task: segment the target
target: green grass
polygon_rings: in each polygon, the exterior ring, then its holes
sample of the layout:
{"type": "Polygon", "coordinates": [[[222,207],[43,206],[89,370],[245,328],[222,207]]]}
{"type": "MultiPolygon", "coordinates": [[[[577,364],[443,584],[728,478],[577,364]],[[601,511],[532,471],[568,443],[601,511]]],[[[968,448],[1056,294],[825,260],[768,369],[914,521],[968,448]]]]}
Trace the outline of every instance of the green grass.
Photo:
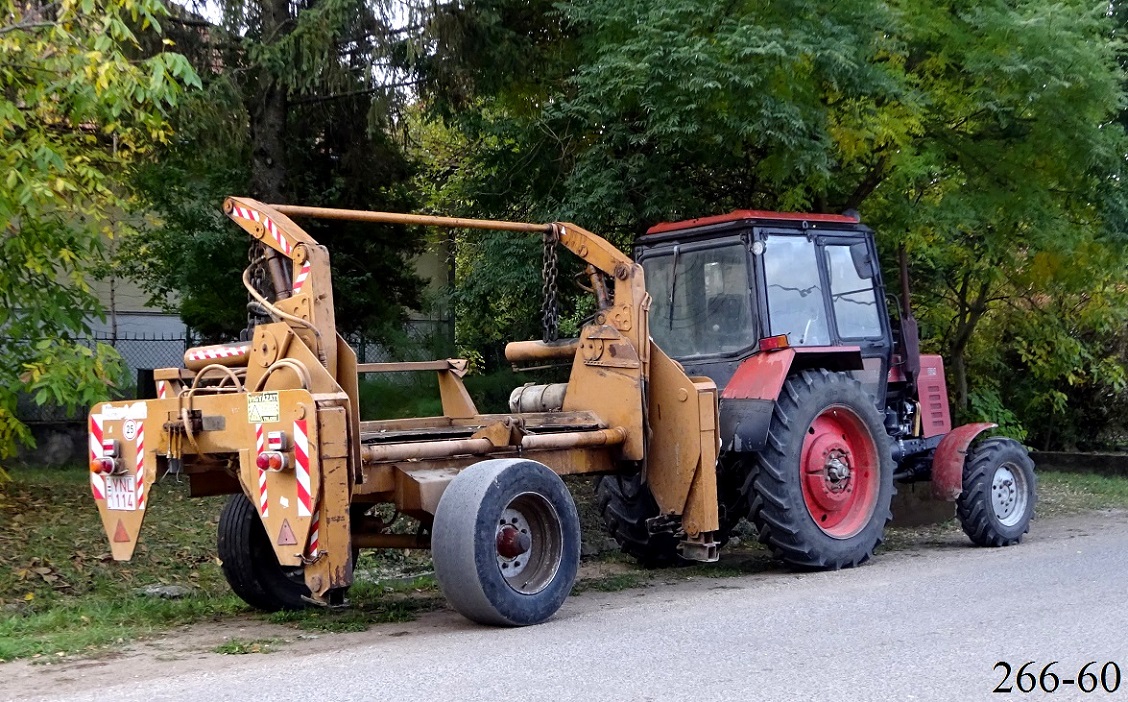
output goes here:
{"type": "Polygon", "coordinates": [[[609,574],[581,580],[577,582],[572,591],[573,596],[591,591],[598,592],[618,592],[624,590],[650,586],[654,579],[653,573],[639,570],[630,572],[609,574]]]}
{"type": "Polygon", "coordinates": [[[152,634],[175,625],[248,611],[230,591],[214,556],[216,520],[223,498],[190,499],[185,485],[170,479],[152,491],[143,536],[132,562],[113,562],[89,488],[84,469],[20,469],[11,471],[12,481],[0,487],[0,514],[5,519],[0,534],[0,660],[63,652],[89,651],[152,634]],[[163,600],[137,594],[135,589],[152,584],[177,584],[191,589],[191,594],[181,599],[163,600]]]}
{"type": "Polygon", "coordinates": [[[421,575],[413,578],[401,579],[387,583],[359,581],[350,588],[348,595],[349,607],[338,610],[314,609],[278,612],[267,616],[270,622],[278,624],[288,624],[307,631],[336,632],[353,632],[366,630],[374,624],[412,621],[418,614],[443,609],[445,601],[432,575],[421,575]]]}
{"type": "MultiPolygon", "coordinates": [[[[187,486],[170,478],[153,490],[142,536],[134,561],[123,563],[112,561],[83,469],[16,469],[10,482],[0,485],[0,660],[80,652],[91,653],[157,634],[176,625],[248,615],[303,630],[326,632],[361,631],[379,623],[402,622],[446,606],[430,570],[429,554],[419,551],[364,552],[358,565],[358,581],[349,592],[350,608],[342,610],[315,609],[269,615],[255,614],[231,593],[215,557],[215,530],[223,498],[188,498],[187,486]],[[191,594],[181,599],[165,600],[136,594],[136,589],[153,584],[172,584],[190,587],[191,594]]],[[[640,569],[618,552],[607,552],[595,559],[613,571],[579,581],[574,592],[611,592],[697,578],[723,578],[771,572],[780,568],[763,548],[748,540],[738,548],[725,551],[721,562],[657,571],[640,569]]],[[[1128,479],[1089,475],[1040,472],[1039,518],[1128,507],[1128,479]]],[[[909,530],[891,529],[885,550],[928,548],[934,541],[960,535],[955,521],[909,530]]],[[[591,509],[594,497],[589,478],[570,479],[588,532],[599,527],[591,509]]]]}
{"type": "Polygon", "coordinates": [[[213,648],[212,652],[223,655],[241,655],[259,653],[273,653],[283,641],[277,637],[271,638],[250,640],[232,639],[213,648]]]}
{"type": "Polygon", "coordinates": [[[1111,477],[1089,474],[1054,472],[1038,472],[1039,486],[1039,498],[1036,508],[1037,514],[1041,516],[1052,516],[1062,514],[1073,514],[1081,512],[1102,509],[1128,508],[1128,478],[1111,477]]]}
{"type": "MultiPolygon", "coordinates": [[[[436,374],[432,372],[410,373],[366,374],[359,385],[361,417],[366,420],[435,416],[443,415],[436,374]]],[[[470,374],[463,378],[467,391],[480,413],[503,413],[508,411],[508,399],[513,389],[530,382],[547,382],[552,379],[544,373],[519,373],[506,369],[486,374],[470,374]]]]}

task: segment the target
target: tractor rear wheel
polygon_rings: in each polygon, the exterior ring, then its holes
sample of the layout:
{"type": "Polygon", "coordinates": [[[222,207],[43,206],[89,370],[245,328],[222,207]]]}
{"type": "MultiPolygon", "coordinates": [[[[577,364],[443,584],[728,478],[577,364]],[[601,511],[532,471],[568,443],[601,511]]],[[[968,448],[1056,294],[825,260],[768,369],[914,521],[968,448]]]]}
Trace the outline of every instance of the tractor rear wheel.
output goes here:
{"type": "Polygon", "coordinates": [[[623,552],[635,558],[644,566],[654,568],[670,566],[679,562],[680,558],[677,553],[678,540],[672,532],[649,533],[646,522],[659,514],[659,509],[649,488],[642,481],[641,471],[630,475],[608,475],[600,477],[597,484],[597,503],[606,528],[623,552]]]}
{"type": "MultiPolygon", "coordinates": [[[[659,509],[649,489],[642,481],[641,471],[633,474],[602,476],[597,483],[597,503],[606,528],[623,552],[635,558],[645,567],[656,568],[688,563],[679,556],[677,549],[680,540],[670,532],[650,533],[645,522],[659,514],[659,509]]],[[[747,512],[747,502],[742,491],[751,459],[723,460],[718,467],[719,530],[716,536],[717,542],[723,546],[728,540],[739,521],[747,512]]]]}
{"type": "Polygon", "coordinates": [[[223,508],[218,526],[217,549],[222,565],[222,572],[235,594],[251,606],[264,611],[295,610],[307,607],[310,591],[304,581],[304,569],[300,567],[285,568],[279,564],[270,541],[258,516],[256,508],[243,493],[232,495],[223,508]]]}
{"type": "Polygon", "coordinates": [[[1028,530],[1036,499],[1036,480],[1033,463],[1024,447],[1012,438],[990,438],[979,443],[968,452],[963,471],[963,489],[957,500],[957,516],[965,532],[975,544],[982,546],[1007,546],[1019,543],[1028,530]]]}
{"type": "Polygon", "coordinates": [[[884,426],[873,401],[857,380],[843,373],[806,370],[787,379],[773,412],[766,447],[761,451],[747,483],[750,504],[749,517],[759,532],[759,537],[778,558],[795,567],[810,569],[836,569],[855,566],[867,560],[884,538],[884,527],[891,516],[894,465],[884,426]]]}

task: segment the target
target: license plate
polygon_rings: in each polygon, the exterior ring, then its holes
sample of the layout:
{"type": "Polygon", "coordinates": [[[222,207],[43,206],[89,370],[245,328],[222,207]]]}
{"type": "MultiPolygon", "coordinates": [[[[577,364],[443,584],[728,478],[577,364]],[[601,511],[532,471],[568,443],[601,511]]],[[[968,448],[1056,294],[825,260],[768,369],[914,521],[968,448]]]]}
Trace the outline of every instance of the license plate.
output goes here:
{"type": "Polygon", "coordinates": [[[135,511],[137,507],[136,484],[134,475],[126,475],[122,476],[107,476],[106,481],[106,505],[109,510],[128,511],[135,511]]]}

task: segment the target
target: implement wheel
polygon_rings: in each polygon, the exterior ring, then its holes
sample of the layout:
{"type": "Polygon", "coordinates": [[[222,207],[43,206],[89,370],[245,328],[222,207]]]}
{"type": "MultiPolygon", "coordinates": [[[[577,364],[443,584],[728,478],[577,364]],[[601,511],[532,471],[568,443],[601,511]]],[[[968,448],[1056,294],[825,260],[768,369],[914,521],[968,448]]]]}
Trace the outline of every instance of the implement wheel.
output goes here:
{"type": "Polygon", "coordinates": [[[523,459],[499,459],[480,462],[460,472],[446,488],[437,507],[432,533],[433,560],[436,578],[446,598],[457,611],[475,622],[500,626],[523,626],[539,623],[553,616],[569,595],[577,573],[580,553],[579,519],[573,500],[562,480],[543,464],[523,459]]]}
{"type": "Polygon", "coordinates": [[[804,371],[787,379],[773,413],[767,443],[749,477],[750,519],[758,529],[760,538],[777,556],[792,566],[811,569],[836,569],[855,566],[867,560],[882,541],[886,522],[891,518],[893,463],[889,443],[874,403],[857,380],[845,374],[822,371],[804,371]]]}
{"type": "Polygon", "coordinates": [[[1036,480],[1033,463],[1024,447],[1014,440],[1005,438],[990,438],[981,442],[968,452],[963,471],[963,489],[957,500],[957,515],[965,532],[975,544],[982,546],[1007,546],[1019,543],[1029,528],[1036,500],[1036,480]]]}
{"type": "Polygon", "coordinates": [[[279,563],[254,506],[244,494],[240,493],[231,496],[223,508],[218,527],[217,549],[224,575],[235,594],[251,606],[264,611],[295,610],[307,607],[308,603],[304,598],[311,594],[304,581],[304,569],[300,567],[283,568],[279,563]]]}

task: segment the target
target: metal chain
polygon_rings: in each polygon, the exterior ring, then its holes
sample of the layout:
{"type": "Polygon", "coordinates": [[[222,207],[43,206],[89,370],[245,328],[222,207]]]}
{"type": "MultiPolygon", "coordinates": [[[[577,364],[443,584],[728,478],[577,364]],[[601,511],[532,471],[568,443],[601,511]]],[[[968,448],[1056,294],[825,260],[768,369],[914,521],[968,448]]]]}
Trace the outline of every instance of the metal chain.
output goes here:
{"type": "MultiPolygon", "coordinates": [[[[273,295],[273,290],[267,275],[265,263],[262,259],[263,251],[263,245],[256,241],[251,243],[248,249],[248,258],[249,264],[254,266],[250,277],[252,286],[261,294],[269,300],[273,295]]],[[[249,341],[257,324],[269,322],[270,319],[256,312],[257,305],[248,293],[247,321],[248,325],[241,336],[242,341],[249,341]]]]}
{"type": "Polygon", "coordinates": [[[543,283],[542,294],[542,333],[544,342],[551,342],[559,339],[559,331],[558,286],[557,280],[558,274],[558,253],[557,249],[558,237],[555,231],[544,234],[542,276],[543,283]]]}

